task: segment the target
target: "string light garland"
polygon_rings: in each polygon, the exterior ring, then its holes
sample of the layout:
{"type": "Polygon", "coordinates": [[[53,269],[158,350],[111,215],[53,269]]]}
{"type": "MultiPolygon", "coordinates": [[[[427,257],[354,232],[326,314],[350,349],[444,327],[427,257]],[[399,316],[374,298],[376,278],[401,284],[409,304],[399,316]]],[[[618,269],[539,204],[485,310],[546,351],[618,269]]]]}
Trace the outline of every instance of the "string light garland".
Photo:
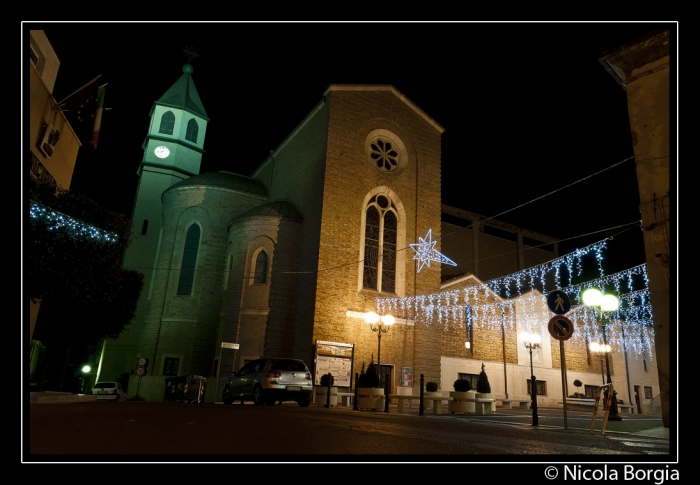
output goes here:
{"type": "Polygon", "coordinates": [[[410,247],[416,252],[413,259],[419,261],[417,270],[418,274],[425,265],[430,266],[430,262],[432,261],[453,266],[457,266],[456,263],[451,260],[433,248],[437,242],[432,240],[432,229],[429,229],[424,239],[419,236],[419,244],[410,244],[410,247]]]}
{"type": "MultiPolygon", "coordinates": [[[[611,322],[607,327],[607,341],[614,351],[621,351],[625,348],[638,359],[643,356],[651,360],[654,341],[652,309],[650,301],[646,263],[611,275],[603,275],[603,254],[607,241],[601,241],[545,263],[505,276],[462,288],[406,297],[380,297],[375,300],[377,314],[388,314],[428,325],[436,324],[448,328],[463,328],[468,324],[473,329],[483,329],[486,339],[500,339],[501,327],[507,332],[527,331],[546,335],[552,314],[547,307],[547,295],[555,289],[568,293],[573,305],[567,315],[575,324],[576,331],[570,340],[587,346],[587,342],[602,341],[602,334],[594,309],[582,304],[580,295],[585,288],[595,287],[602,290],[612,287],[621,300],[618,310],[610,313],[611,322]],[[593,256],[599,277],[581,284],[572,284],[573,277],[583,274],[585,260],[593,256]]],[[[430,230],[426,239],[430,240],[430,230]]]]}
{"type": "Polygon", "coordinates": [[[66,230],[74,237],[80,239],[96,239],[101,242],[110,243],[117,241],[117,234],[103,230],[82,222],[69,216],[53,210],[34,201],[30,201],[30,221],[35,222],[40,221],[46,224],[46,230],[51,232],[53,231],[66,230]]]}

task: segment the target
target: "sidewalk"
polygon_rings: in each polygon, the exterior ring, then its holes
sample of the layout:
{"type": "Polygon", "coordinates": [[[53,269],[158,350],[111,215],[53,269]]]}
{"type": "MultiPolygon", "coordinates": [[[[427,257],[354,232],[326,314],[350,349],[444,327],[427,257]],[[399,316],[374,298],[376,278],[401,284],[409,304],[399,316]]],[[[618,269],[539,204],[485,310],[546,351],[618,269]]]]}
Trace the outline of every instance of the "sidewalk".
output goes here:
{"type": "Polygon", "coordinates": [[[75,394],[67,392],[41,391],[43,392],[30,392],[29,403],[32,404],[56,404],[82,402],[96,402],[96,395],[86,394],[75,394]]]}
{"type": "MultiPolygon", "coordinates": [[[[669,440],[670,436],[670,429],[663,426],[661,415],[643,415],[628,413],[620,413],[621,421],[607,420],[604,434],[617,433],[669,440]]],[[[425,408],[423,417],[431,418],[480,420],[496,423],[513,425],[532,426],[533,420],[531,409],[497,407],[496,413],[489,415],[472,415],[461,413],[450,413],[446,404],[442,406],[441,414],[433,414],[431,405],[425,408]]],[[[543,427],[558,428],[581,432],[590,433],[593,413],[567,410],[566,423],[563,408],[540,408],[538,410],[538,426],[543,427]]],[[[403,415],[420,417],[417,400],[410,409],[405,405],[403,415]]],[[[597,413],[593,434],[601,434],[604,412],[597,413]]],[[[389,404],[389,414],[398,415],[397,404],[389,404]]],[[[342,410],[353,410],[352,404],[348,407],[339,404],[335,409],[342,410]]],[[[380,411],[361,411],[365,412],[382,412],[380,411]]]]}
{"type": "MultiPolygon", "coordinates": [[[[663,426],[661,415],[643,415],[628,413],[620,413],[621,421],[608,420],[605,427],[605,433],[622,433],[670,440],[670,429],[663,426]]],[[[584,431],[590,433],[593,413],[567,410],[565,421],[563,408],[538,408],[538,426],[543,426],[584,431]]],[[[489,415],[474,415],[454,414],[447,412],[447,406],[443,406],[443,415],[452,417],[463,416],[467,419],[479,419],[503,423],[515,423],[532,426],[533,421],[532,410],[514,409],[498,407],[495,414],[489,415]]],[[[599,412],[596,417],[593,434],[601,434],[604,413],[599,412]]],[[[424,416],[440,416],[432,414],[432,410],[425,410],[424,416]]],[[[417,408],[414,413],[418,415],[417,408]]],[[[395,411],[390,408],[390,412],[395,411]]]]}

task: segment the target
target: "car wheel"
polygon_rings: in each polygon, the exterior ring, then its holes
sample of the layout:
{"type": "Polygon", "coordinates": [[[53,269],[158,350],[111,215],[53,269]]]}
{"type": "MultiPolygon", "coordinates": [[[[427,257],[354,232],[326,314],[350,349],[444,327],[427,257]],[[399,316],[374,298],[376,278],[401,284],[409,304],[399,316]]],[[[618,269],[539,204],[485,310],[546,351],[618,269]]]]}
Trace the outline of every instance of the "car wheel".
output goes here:
{"type": "Polygon", "coordinates": [[[309,400],[302,400],[297,402],[300,407],[307,407],[309,406],[311,401],[309,400]]]}
{"type": "Polygon", "coordinates": [[[222,393],[222,399],[224,403],[224,404],[228,405],[232,404],[234,400],[230,386],[227,384],[224,388],[223,392],[222,393]]]}
{"type": "Polygon", "coordinates": [[[253,401],[256,406],[260,406],[264,404],[265,403],[262,391],[262,389],[260,386],[256,386],[253,391],[253,401]]]}

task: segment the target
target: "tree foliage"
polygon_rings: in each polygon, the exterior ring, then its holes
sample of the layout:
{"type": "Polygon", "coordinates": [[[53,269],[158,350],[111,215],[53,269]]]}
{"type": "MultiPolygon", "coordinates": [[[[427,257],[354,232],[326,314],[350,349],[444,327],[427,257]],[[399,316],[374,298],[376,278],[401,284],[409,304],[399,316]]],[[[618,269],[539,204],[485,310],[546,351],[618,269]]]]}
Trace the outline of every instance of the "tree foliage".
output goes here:
{"type": "Polygon", "coordinates": [[[477,386],[476,392],[486,394],[491,393],[491,389],[489,381],[487,376],[485,372],[485,365],[482,363],[481,371],[478,377],[477,386]]]}
{"type": "Polygon", "coordinates": [[[126,216],[105,210],[85,196],[75,192],[59,189],[30,175],[29,191],[31,200],[54,212],[116,235],[116,241],[112,242],[97,238],[85,237],[68,227],[60,227],[43,218],[30,218],[25,234],[29,242],[29,259],[24,261],[24,272],[28,296],[33,302],[42,301],[33,337],[48,346],[39,386],[43,388],[44,374],[51,375],[49,388],[60,391],[66,366],[72,349],[78,344],[91,344],[102,338],[116,338],[134,318],[139,297],[143,287],[143,275],[139,272],[121,267],[122,257],[132,238],[132,223],[126,216]]]}
{"type": "Polygon", "coordinates": [[[29,190],[31,200],[62,214],[117,235],[117,242],[105,242],[98,239],[76,237],[72,230],[65,227],[57,228],[41,218],[30,219],[28,226],[29,253],[28,270],[28,295],[32,302],[49,298],[67,304],[109,302],[116,298],[121,286],[121,262],[124,251],[131,242],[133,224],[126,216],[105,210],[84,195],[56,188],[51,184],[31,176],[29,190]]]}
{"type": "MultiPolygon", "coordinates": [[[[375,368],[375,364],[371,361],[366,371],[366,372],[360,374],[359,383],[359,387],[366,388],[375,388],[380,386],[380,382],[378,374],[375,368]]],[[[364,362],[363,367],[364,369],[364,362]]]]}
{"type": "MultiPolygon", "coordinates": [[[[29,219],[29,296],[32,301],[42,300],[43,312],[61,320],[56,332],[44,332],[47,337],[52,333],[63,334],[62,341],[69,341],[77,332],[89,338],[116,337],[135,315],[136,305],[143,286],[143,274],[121,267],[122,256],[132,239],[132,223],[126,216],[105,210],[90,199],[78,193],[56,188],[53,184],[30,176],[30,199],[50,209],[105,231],[116,234],[116,242],[107,242],[98,238],[78,237],[70,228],[53,226],[42,218],[29,219]],[[60,318],[61,313],[71,318],[60,318]]],[[[41,320],[46,321],[46,314],[41,320]]]]}
{"type": "Polygon", "coordinates": [[[471,382],[466,379],[460,378],[456,380],[455,380],[453,384],[454,390],[457,392],[466,392],[471,390],[471,382]]]}

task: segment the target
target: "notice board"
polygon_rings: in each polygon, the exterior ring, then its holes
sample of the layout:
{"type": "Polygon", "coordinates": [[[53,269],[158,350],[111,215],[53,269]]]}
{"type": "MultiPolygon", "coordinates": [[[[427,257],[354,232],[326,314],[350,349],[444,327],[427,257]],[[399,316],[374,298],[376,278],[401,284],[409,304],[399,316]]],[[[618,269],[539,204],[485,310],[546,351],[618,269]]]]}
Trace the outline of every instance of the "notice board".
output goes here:
{"type": "Polygon", "coordinates": [[[354,354],[354,344],[323,341],[317,340],[315,348],[315,361],[314,384],[319,386],[321,376],[330,372],[334,378],[334,387],[352,387],[353,364],[354,354]]]}

